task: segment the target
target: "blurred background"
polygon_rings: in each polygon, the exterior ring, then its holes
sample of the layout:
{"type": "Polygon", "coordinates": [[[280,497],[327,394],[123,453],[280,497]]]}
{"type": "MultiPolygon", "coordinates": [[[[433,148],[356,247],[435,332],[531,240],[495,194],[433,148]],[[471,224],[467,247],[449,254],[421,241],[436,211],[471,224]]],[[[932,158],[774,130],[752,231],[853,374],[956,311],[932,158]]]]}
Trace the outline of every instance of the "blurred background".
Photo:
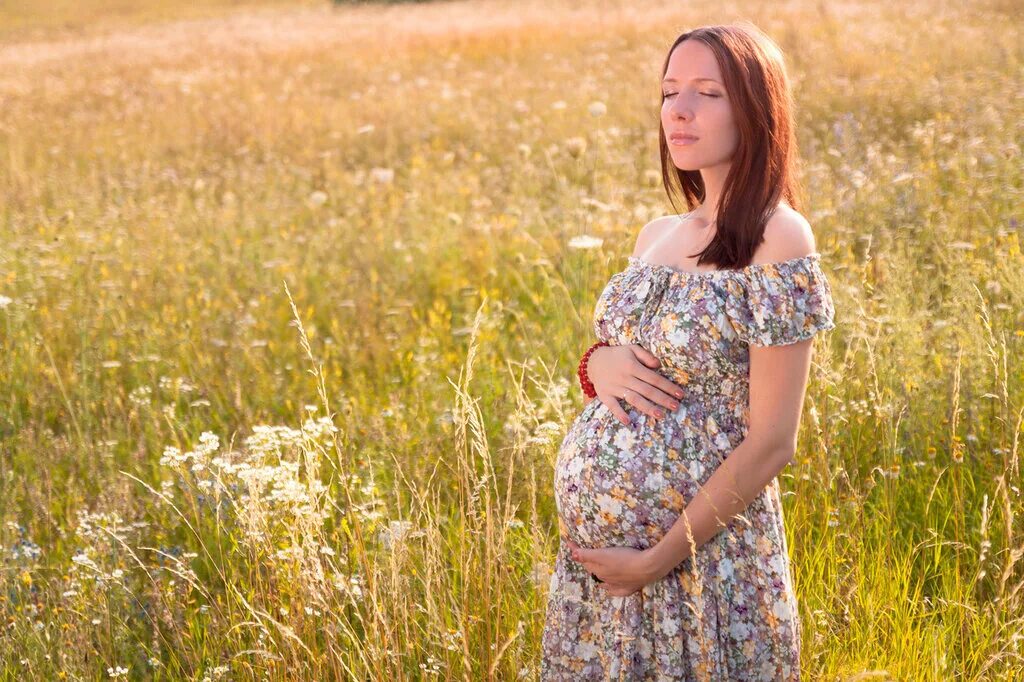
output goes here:
{"type": "Polygon", "coordinates": [[[657,148],[660,67],[676,34],[703,24],[752,20],[783,48],[795,91],[804,203],[836,299],[837,329],[817,342],[796,459],[780,477],[803,628],[803,673],[812,680],[1024,680],[1024,523],[1020,471],[1024,327],[1022,10],[1020,2],[715,2],[479,0],[399,3],[90,1],[0,4],[0,677],[7,679],[537,679],[546,591],[558,538],[551,484],[555,453],[583,398],[574,376],[579,355],[591,344],[594,301],[649,219],[674,212],[661,186],[657,148]]]}

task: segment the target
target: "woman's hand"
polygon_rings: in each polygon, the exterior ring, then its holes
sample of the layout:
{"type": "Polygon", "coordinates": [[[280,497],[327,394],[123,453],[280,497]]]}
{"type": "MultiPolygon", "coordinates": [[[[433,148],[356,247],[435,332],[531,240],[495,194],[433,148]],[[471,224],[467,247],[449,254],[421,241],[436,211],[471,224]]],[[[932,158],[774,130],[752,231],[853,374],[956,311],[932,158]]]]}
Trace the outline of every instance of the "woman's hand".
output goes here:
{"type": "Polygon", "coordinates": [[[650,550],[639,550],[629,547],[614,547],[591,549],[583,548],[567,538],[562,539],[569,548],[573,559],[583,564],[586,570],[598,579],[596,585],[612,596],[627,596],[636,592],[663,576],[658,574],[650,550]]]}
{"type": "Polygon", "coordinates": [[[622,398],[638,409],[654,418],[664,417],[662,407],[674,410],[679,406],[677,398],[682,398],[683,393],[680,387],[652,369],[660,366],[660,361],[646,349],[636,343],[627,345],[601,346],[593,351],[587,363],[587,374],[600,400],[608,407],[623,424],[630,425],[630,419],[619,403],[617,398],[622,398]]]}

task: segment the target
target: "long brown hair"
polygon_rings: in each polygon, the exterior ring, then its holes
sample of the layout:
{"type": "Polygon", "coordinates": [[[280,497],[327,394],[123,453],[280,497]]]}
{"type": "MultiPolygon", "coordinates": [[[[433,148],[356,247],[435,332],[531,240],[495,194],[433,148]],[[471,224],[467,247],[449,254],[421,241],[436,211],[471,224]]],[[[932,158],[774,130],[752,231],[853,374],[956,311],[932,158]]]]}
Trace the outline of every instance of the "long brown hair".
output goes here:
{"type": "MultiPolygon", "coordinates": [[[[699,40],[711,49],[723,74],[724,82],[738,130],[738,145],[720,199],[715,236],[699,254],[698,264],[710,263],[724,269],[739,268],[750,264],[756,249],[763,239],[764,228],[782,196],[794,210],[799,210],[798,186],[794,171],[799,161],[793,119],[793,100],[781,50],[771,39],[750,22],[739,22],[734,24],[699,27],[678,36],[669,50],[662,68],[662,79],[666,74],[672,51],[685,40],[699,40]]],[[[659,141],[663,183],[671,204],[676,207],[674,194],[681,190],[689,209],[693,210],[705,198],[705,187],[699,170],[685,171],[674,166],[659,115],[659,141]]]]}

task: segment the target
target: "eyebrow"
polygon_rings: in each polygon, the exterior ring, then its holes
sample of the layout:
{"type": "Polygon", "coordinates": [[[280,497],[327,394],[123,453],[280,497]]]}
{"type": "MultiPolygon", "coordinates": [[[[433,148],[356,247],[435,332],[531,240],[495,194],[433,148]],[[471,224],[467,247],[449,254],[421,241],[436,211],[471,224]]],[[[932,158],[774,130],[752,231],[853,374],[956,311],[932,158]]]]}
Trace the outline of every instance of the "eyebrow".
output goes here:
{"type": "MultiPolygon", "coordinates": [[[[691,82],[708,81],[721,84],[716,80],[712,78],[703,77],[694,78],[691,82]]],[[[678,81],[674,78],[666,78],[661,82],[666,83],[673,82],[673,83],[678,81]]]]}

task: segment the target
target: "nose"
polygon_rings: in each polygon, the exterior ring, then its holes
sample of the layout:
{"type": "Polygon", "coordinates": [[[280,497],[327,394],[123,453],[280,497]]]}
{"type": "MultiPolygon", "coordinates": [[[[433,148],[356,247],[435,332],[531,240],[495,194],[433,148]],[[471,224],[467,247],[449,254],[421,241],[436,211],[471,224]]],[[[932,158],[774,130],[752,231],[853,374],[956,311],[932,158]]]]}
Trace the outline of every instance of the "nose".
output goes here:
{"type": "Polygon", "coordinates": [[[670,115],[683,120],[692,119],[693,115],[692,109],[687,103],[683,102],[681,97],[677,96],[675,100],[670,107],[670,115]]]}

